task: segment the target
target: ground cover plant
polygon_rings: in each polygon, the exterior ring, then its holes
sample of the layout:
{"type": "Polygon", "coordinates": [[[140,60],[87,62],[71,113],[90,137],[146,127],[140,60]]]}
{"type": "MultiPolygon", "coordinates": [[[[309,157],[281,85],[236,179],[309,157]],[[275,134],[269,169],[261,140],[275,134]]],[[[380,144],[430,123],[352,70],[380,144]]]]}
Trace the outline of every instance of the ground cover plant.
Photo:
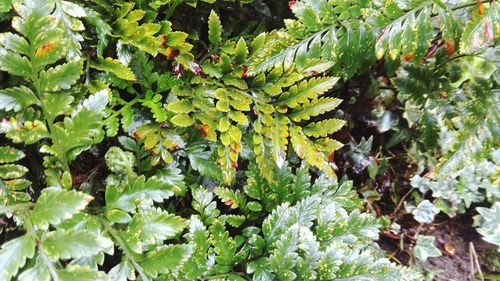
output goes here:
{"type": "Polygon", "coordinates": [[[389,1],[325,0],[274,1],[170,0],[74,0],[4,0],[0,7],[0,280],[412,280],[465,280],[498,278],[500,269],[499,94],[499,63],[500,5],[495,1],[389,1]]]}

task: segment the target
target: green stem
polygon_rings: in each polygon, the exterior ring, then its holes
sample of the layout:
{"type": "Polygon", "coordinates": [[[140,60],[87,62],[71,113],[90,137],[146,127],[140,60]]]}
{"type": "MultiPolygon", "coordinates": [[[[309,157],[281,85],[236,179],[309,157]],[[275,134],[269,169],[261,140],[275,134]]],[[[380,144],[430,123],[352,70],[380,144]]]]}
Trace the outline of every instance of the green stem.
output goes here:
{"type": "Polygon", "coordinates": [[[35,89],[35,94],[39,103],[46,121],[48,128],[47,128],[57,152],[60,161],[63,167],[64,171],[65,171],[71,174],[70,167],[63,149],[58,139],[54,134],[55,130],[54,129],[54,121],[55,117],[50,114],[41,99],[42,91],[40,87],[40,83],[39,81],[38,74],[40,71],[38,64],[35,58],[35,51],[31,49],[30,58],[33,65],[33,72],[30,78],[33,82],[35,89]]]}
{"type": "Polygon", "coordinates": [[[23,213],[22,218],[23,224],[26,230],[28,235],[32,238],[36,245],[39,255],[44,263],[45,265],[48,269],[53,281],[59,281],[59,277],[56,269],[40,243],[40,239],[36,233],[35,229],[30,219],[28,218],[27,213],[23,213]]]}
{"type": "Polygon", "coordinates": [[[249,280],[243,273],[239,272],[230,272],[228,273],[220,274],[204,277],[203,276],[204,280],[206,280],[219,279],[230,276],[230,275],[235,274],[245,278],[245,279],[249,280]]]}
{"type": "Polygon", "coordinates": [[[178,6],[184,1],[182,0],[178,0],[174,2],[169,8],[166,14],[165,20],[168,20],[170,18],[177,7],[178,6]]]}
{"type": "Polygon", "coordinates": [[[106,230],[113,238],[122,250],[125,255],[127,259],[134,267],[141,277],[142,281],[150,281],[149,277],[147,276],[142,268],[135,260],[128,246],[117,231],[114,229],[106,219],[99,217],[99,220],[102,224],[106,230]]]}
{"type": "MultiPolygon", "coordinates": [[[[474,1],[474,2],[458,5],[456,6],[451,8],[452,12],[453,11],[465,8],[472,6],[477,5],[477,1],[474,1]]],[[[491,1],[489,0],[485,0],[481,1],[481,3],[486,3],[491,1]]]]}
{"type": "Polygon", "coordinates": [[[119,110],[115,111],[108,117],[106,118],[109,119],[114,118],[118,116],[124,111],[129,108],[133,105],[144,100],[140,99],[137,98],[127,103],[121,108],[119,110]]]}

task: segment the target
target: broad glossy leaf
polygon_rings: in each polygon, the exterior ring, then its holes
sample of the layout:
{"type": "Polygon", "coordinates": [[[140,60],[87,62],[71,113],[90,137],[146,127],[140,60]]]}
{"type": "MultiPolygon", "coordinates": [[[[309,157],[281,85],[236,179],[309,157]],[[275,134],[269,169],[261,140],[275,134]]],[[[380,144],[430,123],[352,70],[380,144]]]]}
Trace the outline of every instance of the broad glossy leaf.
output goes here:
{"type": "Polygon", "coordinates": [[[439,209],[434,206],[429,200],[425,200],[421,202],[420,202],[416,208],[416,209],[412,211],[412,213],[414,217],[414,219],[421,223],[432,223],[434,220],[435,215],[439,213],[439,209]]]}

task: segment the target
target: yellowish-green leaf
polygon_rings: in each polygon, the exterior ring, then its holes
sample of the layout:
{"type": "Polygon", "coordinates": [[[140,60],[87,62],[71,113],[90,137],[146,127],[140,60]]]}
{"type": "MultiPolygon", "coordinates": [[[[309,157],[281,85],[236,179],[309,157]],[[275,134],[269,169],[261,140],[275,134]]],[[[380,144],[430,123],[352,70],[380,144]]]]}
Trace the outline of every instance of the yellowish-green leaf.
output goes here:
{"type": "Polygon", "coordinates": [[[179,114],[170,119],[170,122],[180,127],[188,127],[194,124],[195,121],[194,118],[193,118],[186,114],[179,114]]]}
{"type": "Polygon", "coordinates": [[[99,59],[95,61],[92,61],[90,65],[91,67],[102,71],[114,73],[113,74],[122,79],[129,80],[136,80],[135,76],[131,70],[127,67],[125,65],[121,64],[119,60],[108,57],[104,59],[99,59]]]}

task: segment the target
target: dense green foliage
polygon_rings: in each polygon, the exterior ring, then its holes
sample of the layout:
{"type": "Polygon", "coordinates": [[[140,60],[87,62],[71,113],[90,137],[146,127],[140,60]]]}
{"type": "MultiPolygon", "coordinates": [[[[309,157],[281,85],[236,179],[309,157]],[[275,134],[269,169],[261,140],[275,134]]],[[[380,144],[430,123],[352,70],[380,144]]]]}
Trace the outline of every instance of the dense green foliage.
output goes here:
{"type": "MultiPolygon", "coordinates": [[[[386,172],[388,163],[370,157],[373,137],[343,146],[340,132],[360,131],[340,108],[356,99],[356,90],[344,101],[340,94],[369,79],[367,89],[382,99],[388,90],[401,107],[403,120],[391,121],[391,109],[382,103],[379,132],[394,131],[386,147],[414,145],[410,153],[419,167],[410,184],[421,192],[405,205],[420,224],[431,223],[440,210],[450,216],[463,213],[475,203],[482,203],[474,222],[485,241],[500,245],[499,160],[498,40],[500,33],[500,8],[498,2],[416,1],[366,1],[308,0],[290,1],[286,12],[265,1],[167,0],[135,1],[8,0],[0,3],[0,141],[0,280],[414,280],[422,280],[420,272],[388,260],[376,244],[380,227],[388,225],[367,207],[370,200],[359,195],[334,156],[342,148],[358,174],[366,168],[372,181],[386,172]]],[[[413,250],[415,258],[423,260],[441,255],[431,236],[419,235],[413,250]]]]}

